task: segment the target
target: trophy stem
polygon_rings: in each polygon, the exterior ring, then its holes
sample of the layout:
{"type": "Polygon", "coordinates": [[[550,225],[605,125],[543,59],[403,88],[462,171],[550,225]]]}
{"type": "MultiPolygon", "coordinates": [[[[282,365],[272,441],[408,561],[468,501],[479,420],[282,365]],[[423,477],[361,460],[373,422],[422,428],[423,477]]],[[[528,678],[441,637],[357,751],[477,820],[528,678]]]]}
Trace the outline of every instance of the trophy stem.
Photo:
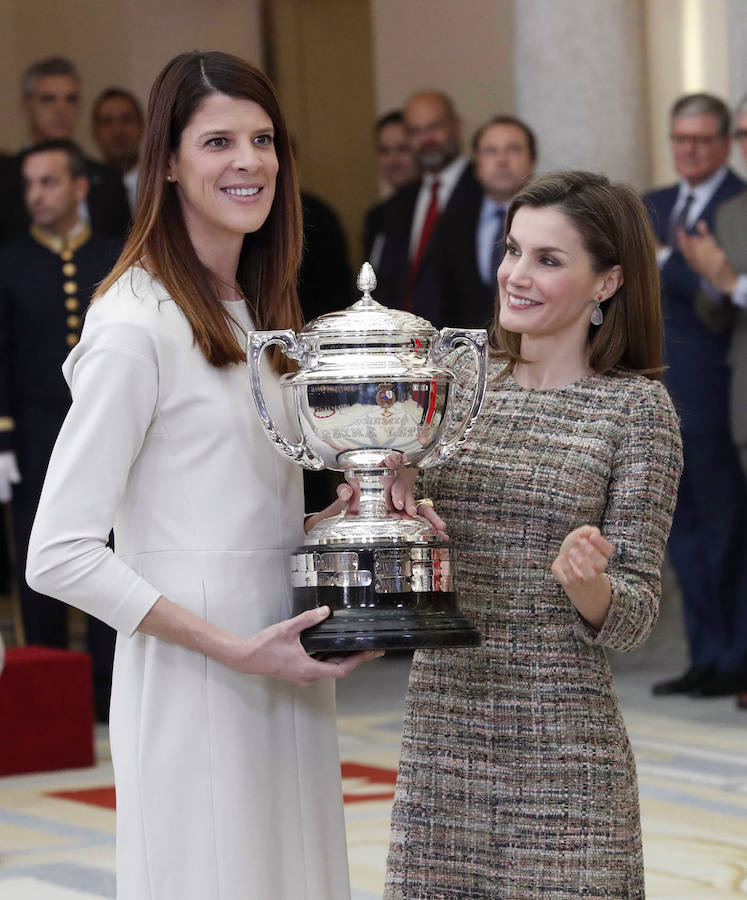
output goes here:
{"type": "Polygon", "coordinates": [[[359,513],[359,519],[386,519],[389,513],[386,504],[383,479],[389,477],[393,478],[396,474],[393,469],[383,468],[374,469],[350,469],[345,472],[346,481],[352,486],[352,481],[358,481],[360,488],[359,513]]]}

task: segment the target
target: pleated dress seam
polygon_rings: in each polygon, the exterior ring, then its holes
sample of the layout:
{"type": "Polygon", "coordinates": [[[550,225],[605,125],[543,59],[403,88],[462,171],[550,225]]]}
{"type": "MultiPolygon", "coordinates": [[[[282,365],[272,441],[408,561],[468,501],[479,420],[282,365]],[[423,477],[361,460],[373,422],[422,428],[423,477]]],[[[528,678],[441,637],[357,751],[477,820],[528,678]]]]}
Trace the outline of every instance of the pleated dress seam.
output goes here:
{"type": "MultiPolygon", "coordinates": [[[[216,886],[216,894],[214,900],[221,900],[220,870],[219,866],[217,836],[216,830],[217,814],[215,803],[214,774],[213,731],[211,724],[211,716],[209,694],[208,671],[209,661],[208,657],[204,655],[205,673],[205,703],[208,737],[208,758],[209,781],[211,812],[212,812],[211,827],[213,838],[213,844],[216,886]]],[[[203,616],[208,622],[207,597],[206,587],[204,580],[201,582],[203,595],[203,616]]]]}
{"type": "Polygon", "coordinates": [[[137,762],[138,776],[137,781],[138,801],[138,807],[140,815],[146,875],[149,893],[149,900],[155,900],[156,895],[153,883],[152,872],[150,861],[150,846],[147,835],[142,772],[142,760],[144,755],[142,741],[144,731],[142,722],[143,710],[142,696],[146,680],[146,672],[148,665],[147,643],[143,635],[143,666],[141,690],[141,700],[138,719],[138,753],[137,762]]]}
{"type": "MultiPolygon", "coordinates": [[[[305,825],[306,817],[303,805],[303,794],[300,783],[301,775],[299,744],[299,734],[296,720],[298,713],[298,694],[299,688],[293,685],[293,708],[292,715],[293,739],[296,773],[295,781],[298,807],[300,814],[300,845],[302,860],[302,868],[306,890],[306,900],[314,900],[310,896],[308,879],[307,852],[305,837],[305,825]]],[[[275,493],[277,497],[281,497],[280,486],[280,459],[273,455],[273,471],[275,486],[275,493]]],[[[279,515],[276,511],[275,524],[276,541],[280,540],[282,531],[279,521],[279,515]]],[[[286,586],[286,599],[288,599],[286,586]]],[[[284,564],[289,565],[288,560],[284,564]]]]}

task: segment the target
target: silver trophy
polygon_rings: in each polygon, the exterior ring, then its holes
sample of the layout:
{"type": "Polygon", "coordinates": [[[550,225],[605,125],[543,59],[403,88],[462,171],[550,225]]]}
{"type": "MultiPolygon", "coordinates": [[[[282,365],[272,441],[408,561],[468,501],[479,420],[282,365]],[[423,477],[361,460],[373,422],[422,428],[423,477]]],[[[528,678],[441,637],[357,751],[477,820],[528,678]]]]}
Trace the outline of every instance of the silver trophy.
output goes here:
{"type": "Polygon", "coordinates": [[[365,262],[356,281],[363,297],[347,309],[312,320],[297,334],[290,330],[250,332],[247,357],[253,397],[266,433],[279,452],[306,468],[341,471],[349,483],[359,482],[360,508],[356,516],[345,512],[316,524],[290,558],[295,613],[326,604],[333,610],[328,619],[302,634],[302,643],[308,652],[321,654],[372,649],[472,646],[480,643],[479,633],[458,611],[454,589],[450,549],[427,520],[391,511],[386,504],[386,485],[401,464],[427,468],[450,458],[467,436],[483,404],[487,374],[487,335],[485,330],[435,329],[429,322],[410,313],[386,308],[371,297],[377,281],[372,267],[365,262]],[[296,444],[281,432],[268,411],[260,382],[260,356],[266,348],[275,345],[298,363],[298,371],[281,377],[281,391],[292,422],[297,423],[300,439],[296,444]],[[455,376],[444,363],[448,352],[463,344],[470,348],[476,375],[469,405],[459,422],[454,412],[455,376]]]}

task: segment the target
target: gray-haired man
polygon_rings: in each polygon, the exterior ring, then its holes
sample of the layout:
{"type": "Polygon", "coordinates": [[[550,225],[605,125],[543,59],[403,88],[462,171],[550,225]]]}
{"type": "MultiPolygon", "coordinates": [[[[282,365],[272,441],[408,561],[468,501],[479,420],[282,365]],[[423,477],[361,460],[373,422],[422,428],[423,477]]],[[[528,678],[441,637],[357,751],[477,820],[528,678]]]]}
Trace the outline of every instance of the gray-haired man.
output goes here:
{"type": "MultiPolygon", "coordinates": [[[[80,77],[72,63],[63,57],[53,57],[35,63],[28,68],[22,78],[22,107],[27,120],[28,144],[57,139],[72,139],[77,122],[80,106],[80,77]]],[[[95,232],[124,238],[129,225],[130,215],[125,189],[119,173],[91,159],[86,159],[90,191],[81,211],[95,232]]],[[[5,160],[0,171],[0,243],[26,233],[30,223],[24,200],[20,153],[5,160]]]]}

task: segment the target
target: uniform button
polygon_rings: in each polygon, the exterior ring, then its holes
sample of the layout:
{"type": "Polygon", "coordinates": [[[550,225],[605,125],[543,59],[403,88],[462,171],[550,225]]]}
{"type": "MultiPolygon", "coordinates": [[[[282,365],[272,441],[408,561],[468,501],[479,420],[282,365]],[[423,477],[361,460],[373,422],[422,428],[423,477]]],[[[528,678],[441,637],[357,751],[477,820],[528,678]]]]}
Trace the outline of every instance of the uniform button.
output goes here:
{"type": "Polygon", "coordinates": [[[79,341],[79,336],[73,333],[68,333],[66,337],[66,342],[68,346],[72,347],[76,345],[79,341]]]}
{"type": "Polygon", "coordinates": [[[71,262],[67,262],[63,264],[62,269],[63,274],[68,278],[73,276],[77,273],[77,268],[75,264],[71,262]]]}
{"type": "Polygon", "coordinates": [[[63,261],[69,261],[73,259],[73,252],[69,250],[63,250],[60,254],[63,261]]]}
{"type": "Polygon", "coordinates": [[[77,282],[70,280],[72,281],[66,281],[63,285],[63,291],[69,295],[77,293],[78,287],[77,282]]]}
{"type": "Polygon", "coordinates": [[[72,329],[79,327],[80,323],[80,318],[76,315],[69,315],[67,318],[67,326],[72,329]]]}
{"type": "Polygon", "coordinates": [[[65,307],[68,311],[73,312],[79,309],[79,302],[77,298],[73,297],[68,297],[65,301],[65,307]]]}

